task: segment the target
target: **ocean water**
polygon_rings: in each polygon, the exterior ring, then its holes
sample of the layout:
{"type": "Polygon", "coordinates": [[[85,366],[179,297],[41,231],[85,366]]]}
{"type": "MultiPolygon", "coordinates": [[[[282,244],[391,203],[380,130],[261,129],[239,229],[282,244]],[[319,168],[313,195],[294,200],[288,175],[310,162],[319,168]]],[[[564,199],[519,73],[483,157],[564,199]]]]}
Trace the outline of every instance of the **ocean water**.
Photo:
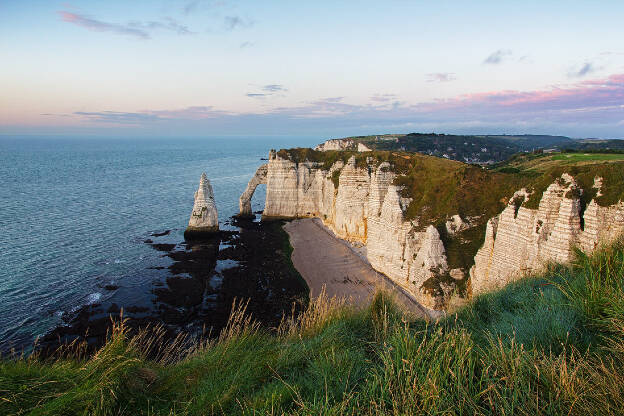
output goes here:
{"type": "MultiPolygon", "coordinates": [[[[116,293],[104,287],[121,286],[131,297],[133,285],[139,286],[145,270],[161,262],[162,254],[144,243],[152,234],[171,230],[170,239],[181,241],[193,204],[193,194],[197,187],[201,173],[205,171],[210,179],[215,193],[220,222],[227,228],[226,220],[238,212],[238,197],[271,148],[310,146],[322,141],[318,137],[292,138],[120,139],[68,138],[0,138],[0,314],[0,351],[11,347],[22,348],[63,322],[63,316],[86,305],[102,302],[116,293]]],[[[259,187],[252,201],[253,210],[261,210],[264,204],[264,187],[259,187]]]]}

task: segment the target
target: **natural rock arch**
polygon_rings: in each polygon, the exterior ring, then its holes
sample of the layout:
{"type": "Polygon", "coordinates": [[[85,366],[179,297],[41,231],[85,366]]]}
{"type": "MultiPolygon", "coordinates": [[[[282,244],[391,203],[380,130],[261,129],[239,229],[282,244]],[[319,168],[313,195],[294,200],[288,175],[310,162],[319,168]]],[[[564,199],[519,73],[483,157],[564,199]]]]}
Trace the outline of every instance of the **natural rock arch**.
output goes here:
{"type": "Polygon", "coordinates": [[[267,183],[267,178],[268,164],[262,164],[257,170],[255,174],[248,183],[247,187],[239,199],[239,217],[248,217],[253,216],[251,208],[251,199],[258,185],[267,183]]]}

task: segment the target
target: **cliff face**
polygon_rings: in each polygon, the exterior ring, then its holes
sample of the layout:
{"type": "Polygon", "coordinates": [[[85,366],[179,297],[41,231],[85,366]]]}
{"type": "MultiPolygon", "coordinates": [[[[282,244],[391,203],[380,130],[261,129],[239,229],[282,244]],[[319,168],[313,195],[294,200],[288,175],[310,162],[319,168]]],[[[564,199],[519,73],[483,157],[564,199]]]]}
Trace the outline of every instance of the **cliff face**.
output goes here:
{"type": "Polygon", "coordinates": [[[355,141],[348,139],[330,139],[316,146],[314,150],[320,151],[343,150],[356,150],[359,152],[371,151],[372,150],[362,143],[356,143],[355,141]]]}
{"type": "MultiPolygon", "coordinates": [[[[586,252],[591,252],[599,243],[611,241],[624,231],[624,205],[622,201],[615,205],[601,207],[593,199],[583,212],[580,196],[581,190],[572,176],[565,174],[543,192],[538,209],[530,209],[517,205],[529,196],[525,190],[518,191],[508,206],[497,216],[488,221],[484,244],[475,257],[475,263],[470,272],[473,295],[498,288],[526,274],[538,271],[548,262],[566,263],[573,259],[573,248],[577,247],[586,252]]],[[[600,188],[600,180],[596,180],[594,186],[600,188]]]]}
{"type": "MultiPolygon", "coordinates": [[[[413,294],[423,305],[436,309],[445,309],[452,291],[469,279],[473,294],[481,293],[501,286],[525,274],[537,271],[548,262],[569,262],[573,257],[573,246],[589,252],[599,243],[610,241],[624,231],[624,202],[609,206],[600,206],[592,199],[585,208],[580,197],[583,191],[572,176],[564,174],[543,192],[537,209],[531,209],[521,205],[532,195],[524,189],[516,192],[506,208],[498,215],[488,220],[484,215],[466,218],[450,213],[445,222],[438,226],[405,219],[411,199],[401,197],[401,188],[394,184],[397,176],[388,162],[375,162],[373,157],[360,157],[358,163],[353,155],[346,163],[340,157],[329,168],[327,162],[295,161],[271,151],[268,165],[260,167],[241,199],[241,213],[247,213],[247,204],[257,184],[266,182],[267,188],[263,218],[319,217],[339,238],[365,243],[367,251],[367,257],[373,267],[413,294]],[[468,274],[471,260],[465,268],[450,268],[449,259],[454,258],[452,267],[457,267],[457,243],[466,244],[465,233],[480,235],[479,227],[487,221],[483,245],[477,236],[467,258],[475,258],[468,274]],[[455,241],[455,248],[446,247],[438,230],[445,233],[444,241],[455,241]]],[[[595,180],[596,197],[600,196],[601,180],[595,180]]]]}
{"type": "Polygon", "coordinates": [[[319,217],[338,237],[351,241],[358,241],[366,244],[368,258],[372,266],[415,295],[424,305],[438,309],[444,306],[444,296],[451,292],[448,286],[441,299],[438,292],[433,296],[431,292],[420,288],[426,280],[448,269],[443,245],[437,230],[432,225],[420,232],[415,231],[414,224],[403,219],[403,212],[408,201],[401,199],[398,188],[392,184],[395,175],[386,161],[378,166],[357,167],[352,157],[346,164],[339,160],[326,171],[313,162],[297,163],[281,158],[271,151],[267,168],[266,181],[267,187],[265,208],[262,218],[279,217],[319,217]],[[339,187],[333,183],[337,175],[339,187]]]}

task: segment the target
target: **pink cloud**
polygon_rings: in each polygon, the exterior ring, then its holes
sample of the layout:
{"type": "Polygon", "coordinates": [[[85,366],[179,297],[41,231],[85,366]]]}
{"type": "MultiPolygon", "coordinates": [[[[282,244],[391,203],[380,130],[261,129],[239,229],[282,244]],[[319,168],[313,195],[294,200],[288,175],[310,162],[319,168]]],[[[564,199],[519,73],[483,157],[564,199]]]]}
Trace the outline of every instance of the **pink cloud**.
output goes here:
{"type": "Polygon", "coordinates": [[[617,74],[601,80],[589,80],[566,86],[554,86],[547,89],[526,92],[512,90],[467,94],[451,99],[413,105],[412,110],[421,113],[430,113],[434,115],[444,115],[452,117],[450,111],[456,112],[456,116],[465,113],[478,115],[483,118],[490,118],[505,114],[512,115],[516,118],[525,118],[532,114],[542,117],[545,111],[554,114],[582,110],[603,112],[609,109],[622,111],[624,103],[624,74],[617,74]]]}
{"type": "Polygon", "coordinates": [[[303,103],[298,106],[276,108],[253,112],[226,112],[210,106],[202,106],[168,110],[147,110],[131,113],[106,111],[74,113],[74,116],[92,121],[146,126],[165,123],[182,124],[190,122],[202,129],[225,125],[229,129],[237,129],[242,126],[274,128],[280,126],[291,128],[298,126],[339,126],[344,129],[354,126],[406,126],[411,130],[423,125],[427,129],[435,128],[444,129],[469,126],[474,130],[486,131],[518,127],[524,130],[528,128],[555,128],[559,131],[608,131],[618,135],[624,115],[624,74],[616,74],[604,79],[592,80],[531,91],[506,90],[467,94],[450,99],[410,104],[399,101],[374,101],[361,105],[349,103],[346,97],[331,97],[303,103]]]}
{"type": "Polygon", "coordinates": [[[59,13],[63,21],[94,31],[98,31],[102,32],[107,31],[135,37],[142,39],[149,39],[150,35],[145,31],[131,26],[105,22],[86,16],[61,10],[59,13]]]}

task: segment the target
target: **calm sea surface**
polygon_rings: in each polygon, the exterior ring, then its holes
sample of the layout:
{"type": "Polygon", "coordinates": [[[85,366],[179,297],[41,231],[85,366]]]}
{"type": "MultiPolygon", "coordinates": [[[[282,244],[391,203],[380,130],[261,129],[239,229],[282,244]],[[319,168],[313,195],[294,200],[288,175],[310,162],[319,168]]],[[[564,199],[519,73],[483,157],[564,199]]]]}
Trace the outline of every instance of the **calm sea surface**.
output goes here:
{"type": "MultiPolygon", "coordinates": [[[[4,138],[0,139],[0,350],[31,344],[34,338],[61,324],[63,315],[89,304],[105,301],[113,292],[103,289],[108,285],[120,286],[130,291],[143,271],[157,263],[161,254],[143,242],[154,233],[171,230],[171,237],[181,241],[201,173],[206,171],[214,190],[221,224],[238,211],[238,196],[271,148],[310,146],[320,142],[321,138],[102,139],[20,138],[4,138]]],[[[259,187],[253,199],[254,212],[264,206],[264,187],[259,187]]]]}

